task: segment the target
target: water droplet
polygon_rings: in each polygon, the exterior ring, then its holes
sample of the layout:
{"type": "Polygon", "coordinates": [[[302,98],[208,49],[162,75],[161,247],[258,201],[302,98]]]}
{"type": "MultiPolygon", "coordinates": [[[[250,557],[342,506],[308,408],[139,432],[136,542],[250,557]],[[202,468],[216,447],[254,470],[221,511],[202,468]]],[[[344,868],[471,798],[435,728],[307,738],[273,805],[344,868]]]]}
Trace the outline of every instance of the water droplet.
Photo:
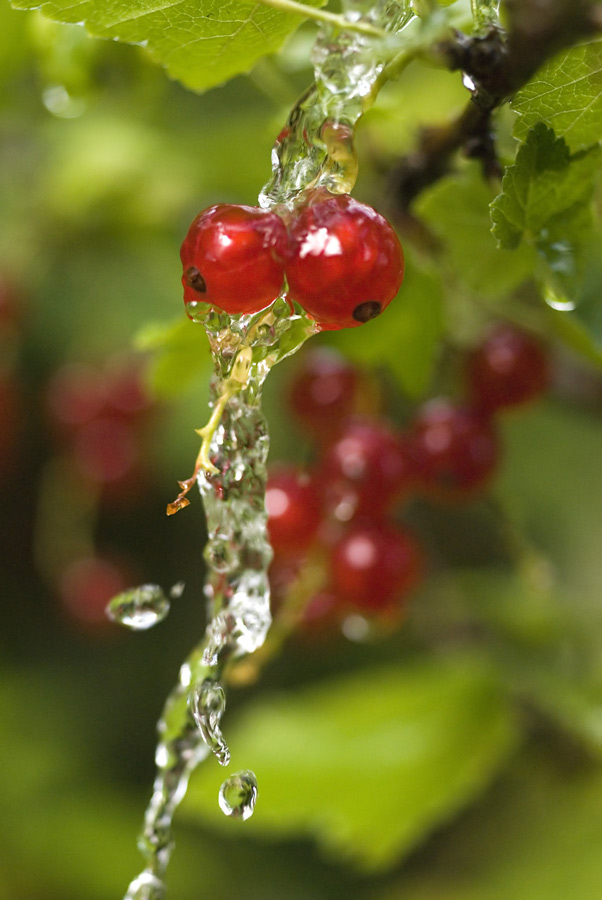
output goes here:
{"type": "Polygon", "coordinates": [[[125,895],[124,900],[162,900],[165,896],[165,886],[162,881],[155,876],[152,872],[144,871],[131,882],[125,895]]]}
{"type": "Polygon", "coordinates": [[[475,83],[471,76],[468,73],[464,72],[462,74],[462,83],[465,88],[472,93],[474,93],[476,89],[475,83]]]}
{"type": "Polygon", "coordinates": [[[253,814],[258,792],[255,774],[249,770],[243,770],[226,779],[221,786],[219,794],[219,805],[224,814],[230,817],[246,820],[253,814]]]}
{"type": "Polygon", "coordinates": [[[575,302],[560,294],[548,286],[544,286],[543,294],[545,302],[552,308],[559,311],[573,311],[576,307],[575,302]]]}
{"type": "Polygon", "coordinates": [[[169,595],[171,599],[179,599],[182,595],[184,591],[185,587],[185,581],[179,581],[170,588],[169,595]]]}
{"type": "Polygon", "coordinates": [[[147,584],[126,591],[113,598],[109,603],[106,609],[107,616],[112,620],[121,624],[133,630],[147,630],[165,618],[169,612],[170,604],[168,599],[159,585],[147,584]]]}
{"type": "Polygon", "coordinates": [[[219,727],[220,721],[226,706],[226,699],[224,689],[219,682],[210,679],[206,679],[201,683],[195,686],[189,695],[188,701],[191,712],[205,742],[216,756],[221,765],[228,765],[230,758],[230,751],[219,727]]]}

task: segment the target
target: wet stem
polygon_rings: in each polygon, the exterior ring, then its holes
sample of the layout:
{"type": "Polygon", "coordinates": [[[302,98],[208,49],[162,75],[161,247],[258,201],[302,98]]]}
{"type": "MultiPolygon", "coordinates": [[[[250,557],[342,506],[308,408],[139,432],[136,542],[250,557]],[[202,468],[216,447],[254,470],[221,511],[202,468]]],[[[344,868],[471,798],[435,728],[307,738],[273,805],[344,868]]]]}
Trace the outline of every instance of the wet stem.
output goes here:
{"type": "Polygon", "coordinates": [[[328,23],[342,29],[372,36],[383,37],[386,33],[378,28],[367,23],[348,21],[345,17],[299,3],[294,0],[259,0],[262,4],[282,11],[312,19],[316,21],[328,23]]]}

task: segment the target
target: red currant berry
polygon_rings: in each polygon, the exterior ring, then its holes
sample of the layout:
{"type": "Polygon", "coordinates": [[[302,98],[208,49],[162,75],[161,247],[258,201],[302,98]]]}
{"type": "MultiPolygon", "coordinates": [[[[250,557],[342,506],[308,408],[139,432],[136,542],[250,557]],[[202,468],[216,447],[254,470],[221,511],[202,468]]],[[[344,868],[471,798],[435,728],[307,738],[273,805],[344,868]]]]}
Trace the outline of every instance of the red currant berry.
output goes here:
{"type": "Polygon", "coordinates": [[[483,411],[492,412],[498,409],[522,404],[541,395],[546,389],[549,379],[549,360],[545,349],[536,338],[509,325],[501,324],[492,331],[481,346],[470,355],[467,361],[467,376],[473,404],[483,411]]]}
{"type": "Polygon", "coordinates": [[[106,400],[106,389],[104,376],[91,366],[75,363],[67,363],[56,371],[48,384],[46,398],[48,414],[54,426],[60,429],[73,429],[93,420],[102,413],[106,400]]]}
{"type": "Polygon", "coordinates": [[[487,485],[495,472],[500,452],[499,437],[491,421],[473,409],[457,406],[445,399],[436,399],[426,403],[417,414],[410,437],[413,455],[422,487],[436,499],[446,501],[461,500],[470,496],[487,485]]]}
{"type": "Polygon", "coordinates": [[[286,250],[287,239],[285,226],[277,214],[255,207],[226,204],[220,204],[206,209],[195,218],[181,247],[181,258],[183,269],[184,300],[186,304],[201,302],[214,305],[229,314],[252,313],[265,308],[280,295],[284,279],[282,257],[286,250]]]}
{"type": "Polygon", "coordinates": [[[324,330],[358,326],[380,314],[396,295],[402,282],[404,267],[402,248],[394,231],[385,218],[370,207],[356,201],[347,195],[337,195],[320,200],[297,211],[290,225],[290,250],[285,269],[290,295],[324,330]]]}
{"type": "Polygon", "coordinates": [[[357,370],[334,350],[324,348],[306,353],[296,372],[290,389],[289,398],[290,407],[297,419],[317,438],[328,438],[336,431],[342,421],[353,411],[359,379],[357,370]]]}
{"type": "Polygon", "coordinates": [[[292,466],[280,466],[271,471],[268,479],[266,493],[266,508],[268,515],[268,529],[272,546],[276,554],[297,554],[303,552],[311,543],[321,522],[321,505],[320,498],[315,486],[308,476],[292,466]]]}
{"type": "Polygon", "coordinates": [[[127,589],[131,583],[130,576],[125,570],[123,566],[103,557],[90,556],[76,560],[69,564],[63,573],[59,586],[59,596],[64,608],[73,619],[83,625],[92,626],[111,626],[105,611],[107,604],[113,597],[127,589]]]}
{"type": "Polygon", "coordinates": [[[128,356],[111,360],[105,370],[106,392],[107,405],[111,411],[131,420],[143,417],[149,412],[153,404],[153,399],[145,383],[141,362],[128,356]]]}
{"type": "Polygon", "coordinates": [[[355,526],[339,540],[333,549],[330,570],[332,588],[343,602],[364,613],[384,613],[397,607],[417,585],[421,579],[424,567],[423,552],[416,538],[408,531],[384,522],[355,526]]]}
{"type": "Polygon", "coordinates": [[[340,521],[347,521],[356,516],[378,517],[410,492],[415,484],[415,471],[409,443],[385,423],[356,418],[347,420],[339,432],[337,438],[327,450],[316,477],[325,498],[325,502],[340,521]]]}
{"type": "Polygon", "coordinates": [[[80,426],[73,438],[73,450],[78,467],[87,478],[99,484],[106,484],[124,479],[134,471],[141,455],[136,434],[131,425],[115,417],[101,416],[80,426]]]}

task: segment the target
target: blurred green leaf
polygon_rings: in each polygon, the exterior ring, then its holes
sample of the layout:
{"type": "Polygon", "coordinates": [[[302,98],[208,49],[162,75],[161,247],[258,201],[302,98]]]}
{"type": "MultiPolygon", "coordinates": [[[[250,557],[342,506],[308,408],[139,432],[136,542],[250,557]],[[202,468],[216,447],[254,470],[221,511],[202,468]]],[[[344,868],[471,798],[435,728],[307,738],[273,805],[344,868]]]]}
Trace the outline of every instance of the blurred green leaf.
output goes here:
{"type": "Polygon", "coordinates": [[[406,275],[399,294],[382,315],[363,326],[361,330],[351,329],[337,333],[334,342],[351,360],[373,367],[386,367],[397,380],[401,389],[413,397],[420,397],[428,390],[444,327],[443,316],[442,291],[439,273],[433,269],[421,268],[415,258],[406,255],[406,275]]]}
{"type": "Polygon", "coordinates": [[[514,129],[515,137],[524,139],[530,129],[540,121],[551,127],[559,137],[563,137],[573,152],[586,148],[602,139],[602,41],[594,41],[587,44],[571,48],[544,65],[530,82],[516,94],[511,105],[518,114],[514,129]]]}
{"type": "Polygon", "coordinates": [[[464,625],[477,621],[495,630],[496,640],[492,646],[492,657],[497,659],[509,690],[590,753],[602,760],[602,677],[601,628],[593,626],[589,615],[584,620],[569,588],[555,582],[550,562],[535,554],[514,570],[503,573],[499,571],[466,571],[445,579],[439,589],[455,595],[457,616],[461,598],[465,613],[464,625]]]}
{"type": "Polygon", "coordinates": [[[416,205],[417,212],[428,224],[441,243],[444,258],[454,271],[456,278],[473,290],[493,297],[506,294],[533,274],[534,262],[533,252],[525,245],[514,252],[498,247],[490,231],[489,206],[493,198],[490,189],[474,166],[463,172],[463,177],[453,177],[441,180],[433,188],[422,195],[416,205]]]}
{"type": "MultiPolygon", "coordinates": [[[[156,61],[165,66],[169,75],[194,90],[205,90],[249,70],[260,57],[279,49],[286,37],[302,23],[302,17],[285,13],[259,3],[243,2],[236,0],[220,3],[215,0],[169,0],[158,7],[149,0],[134,0],[125,3],[120,0],[81,0],[75,4],[69,0],[47,0],[40,5],[39,0],[10,0],[16,9],[40,9],[45,16],[65,23],[83,23],[92,35],[144,46],[156,61]]],[[[324,0],[307,0],[307,6],[322,6],[324,0]]]]}
{"type": "Polygon", "coordinates": [[[378,894],[379,900],[520,900],[567,900],[598,900],[602,881],[602,815],[602,773],[600,769],[572,764],[570,758],[564,765],[555,763],[543,753],[532,752],[503,779],[483,804],[445,834],[439,842],[435,859],[431,855],[419,861],[397,887],[378,894]]]}
{"type": "Polygon", "coordinates": [[[163,323],[148,323],[136,336],[136,347],[140,350],[153,352],[153,360],[150,375],[151,386],[159,396],[168,397],[183,391],[204,372],[209,377],[212,367],[208,341],[203,329],[183,316],[175,322],[163,323]]]}
{"type": "MultiPolygon", "coordinates": [[[[298,691],[293,696],[268,698],[250,707],[229,733],[229,743],[234,752],[243,747],[245,766],[253,767],[259,781],[259,799],[255,816],[244,826],[248,833],[275,837],[312,834],[332,853],[365,870],[388,868],[444,821],[478,796],[506,761],[518,738],[513,713],[489,666],[471,655],[446,659],[425,659],[342,676],[298,691]]],[[[233,825],[217,810],[216,795],[222,776],[209,765],[193,779],[185,806],[186,814],[232,829],[233,825]]]]}
{"type": "MultiPolygon", "coordinates": [[[[587,618],[600,608],[602,597],[600,577],[600,548],[602,544],[602,519],[600,515],[600,501],[602,497],[602,431],[598,421],[575,409],[547,404],[541,404],[527,415],[507,416],[503,432],[505,459],[497,484],[497,490],[531,540],[553,563],[553,573],[560,583],[570,589],[568,603],[573,614],[587,618]]],[[[597,615],[592,621],[601,621],[597,615]]]]}

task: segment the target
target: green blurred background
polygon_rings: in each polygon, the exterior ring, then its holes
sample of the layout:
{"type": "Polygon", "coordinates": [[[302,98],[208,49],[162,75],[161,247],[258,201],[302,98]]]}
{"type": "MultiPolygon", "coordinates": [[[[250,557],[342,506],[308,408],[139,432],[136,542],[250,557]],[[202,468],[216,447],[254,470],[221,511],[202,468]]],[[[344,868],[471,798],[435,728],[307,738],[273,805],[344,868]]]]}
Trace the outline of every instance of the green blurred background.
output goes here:
{"type": "MultiPolygon", "coordinates": [[[[210,364],[203,336],[183,315],[177,250],[195,212],[214,202],[253,203],[269,174],[270,148],[296,98],[312,77],[308,64],[313,30],[300,30],[280,58],[264,60],[252,74],[199,97],[172,82],[136,48],[90,39],[79,26],[58,26],[35,14],[16,12],[0,0],[0,288],[8,298],[0,329],[3,429],[0,524],[2,635],[0,794],[0,900],[106,900],[120,896],[142,864],[134,843],[152,783],[155,724],[181,662],[205,626],[201,595],[204,522],[199,502],[169,520],[163,513],[178,480],[189,474],[198,444],[193,430],[204,421],[210,364]],[[153,410],[142,431],[143,481],[101,500],[83,488],[48,413],[48,387],[67,364],[82,363],[102,371],[119,353],[131,358],[134,348],[149,360],[153,410]],[[60,574],[82,552],[103,556],[138,581],[187,584],[166,622],[149,634],[127,634],[98,618],[98,605],[74,612],[60,574]]],[[[254,819],[244,825],[220,819],[215,795],[223,774],[213,759],[198,774],[176,824],[177,847],[169,874],[170,895],[181,900],[352,898],[423,900],[599,900],[602,883],[602,626],[600,576],[602,476],[602,384],[598,374],[555,344],[556,382],[548,400],[503,422],[504,462],[493,494],[460,509],[411,508],[408,515],[428,549],[429,573],[404,629],[358,644],[338,636],[293,639],[255,687],[232,692],[225,726],[236,764],[257,770],[261,795],[254,819]]],[[[446,363],[500,310],[530,267],[528,257],[493,263],[494,244],[475,252],[470,240],[485,233],[487,195],[469,164],[424,201],[424,214],[436,231],[453,211],[466,225],[453,237],[443,271],[416,250],[407,308],[361,330],[314,339],[337,346],[370,372],[392,416],[402,422],[417,402],[454,382],[446,363]]],[[[385,91],[359,131],[360,198],[386,206],[388,172],[424,121],[438,121],[465,101],[460,81],[423,67],[385,91]]],[[[269,378],[266,400],[274,458],[305,461],[312,449],[287,412],[285,396],[295,363],[288,361],[269,378]]],[[[528,296],[524,316],[539,325],[539,313],[528,296]]],[[[502,127],[502,149],[511,141],[502,127]]]]}

